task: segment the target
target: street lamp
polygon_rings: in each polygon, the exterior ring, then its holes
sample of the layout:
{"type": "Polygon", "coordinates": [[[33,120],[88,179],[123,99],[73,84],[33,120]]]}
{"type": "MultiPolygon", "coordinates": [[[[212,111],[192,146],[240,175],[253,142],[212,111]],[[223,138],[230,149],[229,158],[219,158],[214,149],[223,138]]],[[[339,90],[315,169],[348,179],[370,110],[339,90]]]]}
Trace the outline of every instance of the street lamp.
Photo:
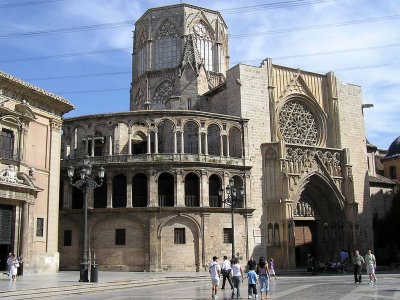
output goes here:
{"type": "Polygon", "coordinates": [[[98,171],[98,176],[100,179],[100,184],[91,179],[92,168],[89,157],[86,157],[80,171],[80,179],[73,183],[74,171],[74,167],[70,166],[67,171],[71,186],[75,187],[82,191],[84,196],[84,205],[83,228],[83,245],[81,261],[80,266],[80,277],[79,282],[89,282],[88,273],[88,236],[88,230],[87,217],[88,205],[87,201],[88,191],[96,188],[102,185],[105,173],[105,169],[101,166],[98,171]]]}
{"type": "MultiPolygon", "coordinates": [[[[235,237],[234,216],[234,209],[237,205],[240,199],[236,196],[237,192],[234,183],[235,183],[233,178],[231,178],[228,185],[226,186],[225,191],[226,189],[227,198],[224,200],[225,204],[229,205],[231,208],[231,216],[232,232],[231,230],[232,236],[232,258],[236,257],[235,256],[235,242],[234,235],[235,237]]],[[[244,195],[244,190],[243,185],[239,190],[241,196],[243,197],[244,195]]],[[[220,189],[219,190],[219,194],[222,198],[224,192],[222,188],[220,189]]]]}

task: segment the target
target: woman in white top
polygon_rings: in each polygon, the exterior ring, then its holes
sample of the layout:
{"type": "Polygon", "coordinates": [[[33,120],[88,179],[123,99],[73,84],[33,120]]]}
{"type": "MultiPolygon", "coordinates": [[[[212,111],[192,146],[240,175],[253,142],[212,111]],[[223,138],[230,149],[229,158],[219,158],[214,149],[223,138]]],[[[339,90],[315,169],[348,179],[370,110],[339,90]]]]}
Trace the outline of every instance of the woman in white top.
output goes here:
{"type": "Polygon", "coordinates": [[[13,282],[14,281],[16,280],[17,270],[18,266],[19,268],[19,263],[15,256],[15,254],[11,254],[11,259],[10,272],[10,276],[13,282]]]}
{"type": "Polygon", "coordinates": [[[232,270],[232,274],[233,284],[234,288],[232,294],[232,298],[234,298],[235,294],[238,299],[240,296],[240,283],[244,278],[242,269],[237,258],[235,258],[234,260],[233,258],[232,270]]]}
{"type": "Polygon", "coordinates": [[[377,281],[375,273],[376,264],[376,260],[374,255],[373,255],[369,249],[365,257],[365,261],[367,272],[367,273],[369,276],[370,280],[370,284],[377,281]],[[373,280],[375,281],[372,281],[373,280]]]}

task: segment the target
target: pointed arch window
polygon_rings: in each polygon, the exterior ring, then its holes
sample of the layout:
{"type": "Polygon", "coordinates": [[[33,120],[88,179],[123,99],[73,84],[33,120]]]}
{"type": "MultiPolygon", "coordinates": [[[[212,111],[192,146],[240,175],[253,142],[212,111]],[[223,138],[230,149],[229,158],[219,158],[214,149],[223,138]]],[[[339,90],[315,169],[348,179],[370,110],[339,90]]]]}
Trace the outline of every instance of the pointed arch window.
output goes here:
{"type": "Polygon", "coordinates": [[[193,34],[195,38],[197,48],[203,61],[206,70],[210,71],[214,71],[213,64],[213,39],[211,34],[204,23],[200,22],[199,21],[192,29],[193,34]]]}
{"type": "Polygon", "coordinates": [[[172,82],[168,81],[164,81],[157,87],[153,95],[152,109],[164,109],[165,107],[165,102],[170,99],[171,96],[173,91],[173,86],[172,82]]]}
{"type": "Polygon", "coordinates": [[[145,32],[142,28],[137,31],[136,43],[135,47],[136,49],[138,62],[137,65],[137,72],[138,76],[139,76],[146,71],[147,63],[147,58],[146,37],[145,32]]]}
{"type": "Polygon", "coordinates": [[[152,61],[153,69],[160,69],[176,67],[179,63],[180,51],[180,42],[179,35],[176,29],[172,23],[167,18],[161,25],[156,33],[155,38],[153,45],[153,63],[152,61]]]}

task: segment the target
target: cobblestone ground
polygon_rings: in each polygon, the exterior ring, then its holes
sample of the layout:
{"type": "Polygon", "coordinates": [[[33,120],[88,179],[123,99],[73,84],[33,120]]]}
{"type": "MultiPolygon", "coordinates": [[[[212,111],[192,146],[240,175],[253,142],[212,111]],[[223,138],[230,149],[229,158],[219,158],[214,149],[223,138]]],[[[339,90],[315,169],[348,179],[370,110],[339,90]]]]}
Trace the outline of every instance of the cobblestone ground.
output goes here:
{"type": "MultiPolygon", "coordinates": [[[[330,276],[317,276],[281,277],[275,280],[271,280],[269,296],[270,299],[336,299],[347,300],[388,299],[400,299],[400,274],[383,274],[379,275],[377,284],[372,285],[368,283],[367,276],[363,277],[364,282],[361,284],[354,284],[352,275],[330,276]]],[[[126,289],[113,292],[93,293],[85,295],[76,295],[59,298],[64,300],[81,299],[186,299],[212,299],[211,294],[211,283],[207,281],[170,284],[161,284],[148,287],[139,287],[130,289],[126,289]]],[[[218,291],[218,299],[231,299],[231,291],[228,289],[218,291]]],[[[247,284],[246,280],[241,285],[241,299],[248,299],[247,284]]]]}

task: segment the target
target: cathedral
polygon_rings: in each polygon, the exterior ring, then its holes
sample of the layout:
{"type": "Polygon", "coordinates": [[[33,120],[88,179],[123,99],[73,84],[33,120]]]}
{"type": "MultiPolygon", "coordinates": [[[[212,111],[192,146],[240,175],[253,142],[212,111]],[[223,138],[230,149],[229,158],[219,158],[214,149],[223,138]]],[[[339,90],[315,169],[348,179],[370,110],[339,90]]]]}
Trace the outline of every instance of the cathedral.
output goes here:
{"type": "MultiPolygon", "coordinates": [[[[234,250],[244,260],[250,257],[272,257],[280,268],[290,268],[305,265],[308,253],[323,261],[336,259],[341,249],[365,251],[373,246],[371,212],[361,87],[344,83],[332,72],[321,74],[275,64],[271,59],[265,59],[257,66],[241,64],[229,67],[228,28],[220,12],[187,4],[148,9],[134,25],[130,112],[82,116],[65,119],[62,128],[59,241],[60,269],[70,270],[79,268],[82,245],[83,209],[86,198],[88,207],[88,246],[91,259],[95,258],[101,270],[147,271],[168,270],[202,271],[213,256],[230,256],[234,250]],[[87,155],[94,173],[101,167],[105,167],[105,177],[100,187],[93,189],[85,198],[80,190],[70,185],[67,170],[73,166],[78,171],[87,155]]],[[[101,180],[94,175],[93,180],[100,184],[101,180]]]]}

